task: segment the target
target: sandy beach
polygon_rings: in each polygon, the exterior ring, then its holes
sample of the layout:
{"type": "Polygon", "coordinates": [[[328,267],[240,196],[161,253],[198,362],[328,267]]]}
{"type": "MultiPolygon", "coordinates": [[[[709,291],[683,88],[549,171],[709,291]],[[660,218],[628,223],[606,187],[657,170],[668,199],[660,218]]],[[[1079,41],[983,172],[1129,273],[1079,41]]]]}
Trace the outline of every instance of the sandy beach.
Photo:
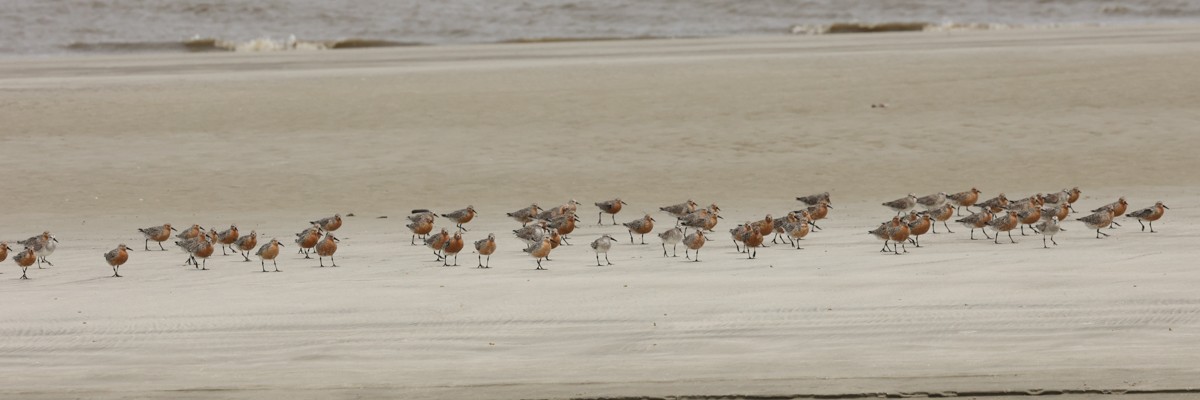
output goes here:
{"type": "Polygon", "coordinates": [[[0,160],[5,173],[0,239],[12,242],[49,229],[61,242],[47,269],[30,269],[27,282],[10,259],[0,265],[0,399],[457,398],[489,399],[651,396],[946,394],[992,395],[1065,390],[1086,398],[1100,391],[1126,391],[1189,398],[1200,369],[1200,297],[1196,292],[1196,200],[1200,194],[1200,110],[1200,26],[1143,27],[475,45],[261,54],[207,54],[21,58],[0,60],[0,160]],[[894,214],[878,204],[903,196],[972,188],[1016,198],[1077,186],[1085,192],[1072,218],[1126,195],[1132,211],[1162,201],[1172,208],[1150,234],[1128,217],[1102,241],[1078,221],[1068,221],[1052,250],[1037,246],[1041,236],[1017,237],[1017,244],[969,240],[966,228],[924,237],[903,256],[881,255],[867,231],[894,214]],[[287,243],[278,273],[263,273],[237,256],[213,256],[205,272],[184,266],[180,250],[144,252],[137,229],[166,222],[223,229],[232,224],[287,243]],[[624,228],[597,224],[594,202],[619,196],[630,204],[616,218],[621,223],[651,212],[660,232],[675,220],[657,209],[689,199],[721,205],[724,217],[698,263],[662,256],[657,236],[631,246],[624,228]],[[481,213],[464,237],[470,242],[495,232],[500,242],[490,270],[477,270],[469,250],[459,256],[460,267],[443,268],[424,247],[411,246],[404,216],[414,207],[448,212],[472,204],[481,213]],[[759,250],[754,261],[735,251],[726,230],[739,223],[800,208],[795,196],[831,191],[835,208],[799,251],[782,244],[759,250]],[[582,224],[540,272],[511,231],[521,226],[503,215],[530,204],[552,206],[579,199],[582,224]],[[351,214],[339,232],[338,268],[322,268],[296,254],[291,240],[308,222],[334,213],[351,214]],[[605,232],[622,241],[609,254],[614,266],[597,267],[588,243],[605,232]],[[136,250],[116,280],[100,255],[120,242],[136,250]]]}

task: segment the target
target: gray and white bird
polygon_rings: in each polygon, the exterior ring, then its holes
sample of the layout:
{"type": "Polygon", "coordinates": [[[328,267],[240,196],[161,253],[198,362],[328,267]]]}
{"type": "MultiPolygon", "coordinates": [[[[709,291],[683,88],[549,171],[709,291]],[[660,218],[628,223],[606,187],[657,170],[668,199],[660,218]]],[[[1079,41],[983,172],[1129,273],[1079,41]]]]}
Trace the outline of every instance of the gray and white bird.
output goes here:
{"type": "Polygon", "coordinates": [[[605,234],[591,243],[591,247],[596,254],[597,266],[601,266],[599,259],[599,254],[604,254],[607,265],[613,265],[609,260],[607,255],[611,248],[615,240],[611,235],[605,234]]]}
{"type": "Polygon", "coordinates": [[[662,241],[662,244],[664,252],[664,257],[668,256],[666,249],[667,244],[672,244],[672,253],[671,257],[677,257],[677,246],[683,240],[684,236],[682,229],[678,226],[672,228],[662,232],[658,235],[662,241]]]}
{"type": "Polygon", "coordinates": [[[894,211],[899,215],[912,209],[917,205],[917,197],[911,192],[908,196],[888,202],[882,203],[882,205],[894,211]]]}
{"type": "Polygon", "coordinates": [[[1051,242],[1057,246],[1057,242],[1054,241],[1053,236],[1063,230],[1062,229],[1059,224],[1059,218],[1054,215],[1051,219],[1043,221],[1036,226],[1036,228],[1043,236],[1044,248],[1048,248],[1046,242],[1047,236],[1051,242]]]}

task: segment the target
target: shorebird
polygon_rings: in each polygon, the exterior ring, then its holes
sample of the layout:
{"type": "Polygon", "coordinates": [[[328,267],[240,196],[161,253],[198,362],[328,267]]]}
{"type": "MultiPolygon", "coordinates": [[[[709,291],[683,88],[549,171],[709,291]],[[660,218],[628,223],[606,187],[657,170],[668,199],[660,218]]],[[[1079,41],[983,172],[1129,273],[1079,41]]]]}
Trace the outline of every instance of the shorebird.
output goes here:
{"type": "Polygon", "coordinates": [[[443,217],[455,222],[456,226],[460,231],[465,232],[469,231],[462,225],[469,222],[477,215],[472,205],[469,205],[465,208],[441,215],[443,217]]]}
{"type": "Polygon", "coordinates": [[[408,216],[411,222],[405,226],[412,232],[412,237],[410,241],[410,245],[416,245],[415,241],[420,235],[423,240],[428,238],[428,234],[433,230],[433,223],[435,216],[431,213],[421,213],[408,216]]]}
{"type": "Polygon", "coordinates": [[[677,247],[684,237],[682,229],[678,226],[676,226],[662,232],[658,235],[662,241],[662,245],[664,252],[664,257],[668,256],[666,249],[666,245],[669,244],[673,245],[671,257],[677,257],[677,247]]]}
{"type": "Polygon", "coordinates": [[[277,240],[273,238],[269,243],[265,244],[259,248],[256,254],[260,259],[260,262],[262,266],[262,272],[267,272],[265,269],[265,260],[272,260],[275,271],[273,272],[281,272],[278,269],[276,259],[279,253],[279,248],[284,246],[277,240]]]}
{"type": "Polygon", "coordinates": [[[983,208],[981,212],[969,215],[956,221],[971,229],[971,234],[970,239],[975,240],[973,236],[973,231],[977,229],[981,230],[988,239],[992,239],[992,237],[988,236],[984,229],[990,222],[993,218],[994,214],[987,208],[983,208]]]}
{"type": "MultiPolygon", "coordinates": [[[[1156,233],[1153,228],[1153,222],[1160,219],[1165,214],[1165,209],[1169,209],[1169,207],[1165,206],[1162,201],[1158,201],[1154,206],[1136,211],[1125,215],[1127,217],[1136,218],[1142,226],[1142,231],[1145,232],[1146,225],[1142,223],[1143,220],[1149,223],[1151,233],[1156,233]]],[[[0,258],[0,262],[4,259],[0,258]]]]}
{"type": "Polygon", "coordinates": [[[6,260],[8,256],[8,252],[12,250],[8,245],[7,242],[0,242],[0,262],[2,262],[6,260]]]}
{"type": "Polygon", "coordinates": [[[1016,213],[1020,221],[1021,227],[1021,235],[1025,237],[1024,228],[1026,225],[1030,227],[1034,234],[1039,233],[1033,225],[1041,220],[1042,212],[1041,208],[1037,207],[1029,207],[1016,213]]]}
{"type": "MultiPolygon", "coordinates": [[[[783,217],[775,218],[773,222],[775,235],[773,236],[772,243],[775,244],[779,243],[778,239],[781,237],[786,237],[788,235],[787,230],[787,224],[790,222],[795,222],[798,218],[795,212],[790,212],[783,217]]],[[[788,239],[789,243],[790,239],[788,239]]]]}
{"type": "Polygon", "coordinates": [[[723,218],[719,216],[720,208],[714,203],[707,208],[708,212],[708,220],[704,224],[704,229],[708,231],[712,231],[718,223],[718,219],[723,218]]]}
{"type": "Polygon", "coordinates": [[[812,226],[818,230],[823,229],[814,222],[826,218],[830,209],[833,208],[828,202],[819,202],[818,204],[807,208],[805,211],[807,213],[809,222],[812,226]]]}
{"type": "Polygon", "coordinates": [[[677,219],[677,224],[686,231],[688,228],[700,230],[704,230],[708,223],[709,215],[709,209],[701,209],[677,219]]]}
{"type": "Polygon", "coordinates": [[[533,224],[525,226],[519,229],[513,230],[515,236],[525,242],[527,245],[541,240],[542,236],[546,236],[549,232],[549,225],[545,220],[540,220],[533,224]]]}
{"type": "Polygon", "coordinates": [[[427,220],[431,222],[438,217],[436,216],[438,215],[427,209],[414,209],[410,211],[410,214],[406,218],[411,222],[415,222],[423,220],[427,220]]]}
{"type": "MultiPolygon", "coordinates": [[[[1111,210],[1114,217],[1124,214],[1127,208],[1128,204],[1124,196],[1122,196],[1115,202],[1108,204],[1096,209],[1092,210],[1092,212],[1098,212],[1106,209],[1111,210]]],[[[1113,229],[1112,225],[1122,226],[1114,220],[1111,222],[1110,229],[1113,229]]]]}
{"type": "Polygon", "coordinates": [[[35,252],[32,248],[26,247],[23,251],[13,256],[14,261],[22,270],[22,275],[21,279],[25,280],[29,279],[26,274],[27,268],[35,263],[38,259],[35,252]]]}
{"type": "Polygon", "coordinates": [[[428,235],[424,242],[427,247],[433,250],[434,254],[438,258],[434,261],[444,261],[444,256],[440,253],[446,241],[449,240],[450,236],[448,232],[445,228],[442,228],[438,234],[428,235]]]}
{"type": "Polygon", "coordinates": [[[795,199],[809,206],[817,205],[819,203],[823,202],[828,204],[831,203],[830,198],[829,192],[823,192],[823,193],[799,197],[795,199]]]}
{"type": "Polygon", "coordinates": [[[628,205],[619,198],[616,199],[594,203],[600,210],[598,217],[598,224],[602,226],[602,215],[606,213],[611,214],[613,226],[616,225],[615,219],[615,215],[621,211],[623,205],[628,205]]]}
{"type": "MultiPolygon", "coordinates": [[[[548,232],[551,245],[551,250],[555,249],[561,245],[562,241],[562,236],[556,231],[552,230],[548,232]]],[[[546,260],[551,261],[547,254],[546,260]]]]}
{"type": "Polygon", "coordinates": [[[37,235],[16,243],[32,249],[37,257],[38,268],[43,269],[41,264],[44,263],[50,266],[55,266],[45,258],[57,249],[58,240],[48,231],[44,231],[41,235],[37,235]]]}
{"type": "MultiPolygon", "coordinates": [[[[759,234],[764,237],[771,234],[775,228],[774,224],[774,220],[771,214],[767,214],[764,219],[752,222],[751,225],[752,228],[758,230],[759,234]]],[[[767,247],[764,242],[760,247],[767,247]]]]}
{"type": "MultiPolygon", "coordinates": [[[[607,265],[613,265],[609,260],[607,255],[616,239],[606,233],[592,242],[590,246],[596,254],[597,266],[601,266],[599,259],[599,254],[604,254],[607,265]]],[[[664,246],[664,252],[665,250],[665,244],[664,246]]]]}
{"type": "Polygon", "coordinates": [[[874,230],[868,231],[868,233],[884,241],[884,247],[879,252],[890,252],[893,250],[887,245],[890,240],[890,236],[888,233],[889,226],[889,222],[882,223],[876,228],[874,230]]]}
{"type": "Polygon", "coordinates": [[[932,227],[932,233],[937,234],[936,229],[936,222],[942,222],[947,232],[954,233],[948,226],[947,221],[955,215],[956,205],[947,202],[942,208],[930,210],[929,214],[935,221],[932,227]]]}
{"type": "Polygon", "coordinates": [[[577,216],[572,212],[554,218],[554,219],[548,222],[548,228],[555,230],[558,234],[562,236],[562,240],[563,244],[570,245],[570,244],[566,239],[566,235],[571,234],[576,227],[576,222],[580,222],[577,216]]]}
{"type": "Polygon", "coordinates": [[[961,209],[965,207],[970,213],[970,207],[976,204],[981,193],[977,188],[973,187],[970,190],[949,195],[948,196],[948,200],[957,207],[957,215],[961,215],[961,209]]]}
{"type": "Polygon", "coordinates": [[[747,222],[744,224],[747,228],[741,238],[742,243],[747,249],[748,259],[752,259],[756,258],[756,252],[757,248],[762,246],[763,242],[763,236],[760,230],[753,226],[751,222],[747,222]]]}
{"type": "Polygon", "coordinates": [[[914,212],[909,214],[909,219],[907,222],[909,233],[913,238],[913,243],[919,248],[921,247],[919,243],[919,237],[924,234],[930,231],[933,223],[929,214],[925,213],[918,214],[914,212]]]}
{"type": "Polygon", "coordinates": [[[537,260],[537,270],[545,270],[541,264],[542,259],[547,257],[552,249],[549,236],[547,236],[542,238],[542,240],[531,244],[526,248],[523,251],[529,254],[537,260]]]}
{"type": "Polygon", "coordinates": [[[321,227],[321,229],[327,232],[337,231],[342,225],[342,218],[340,213],[333,216],[320,219],[316,221],[310,221],[310,224],[315,224],[321,227]]]}
{"type": "Polygon", "coordinates": [[[927,195],[916,199],[916,203],[928,210],[941,208],[942,206],[946,204],[948,196],[945,192],[939,192],[939,193],[927,195]]]}
{"type": "Polygon", "coordinates": [[[622,224],[629,230],[632,245],[634,243],[633,238],[634,233],[640,234],[642,239],[642,244],[644,244],[644,235],[651,232],[653,228],[653,224],[655,221],[648,213],[644,217],[633,221],[622,224]]]}
{"type": "Polygon", "coordinates": [[[1051,242],[1057,246],[1057,243],[1053,240],[1053,236],[1062,230],[1059,224],[1060,219],[1056,216],[1052,216],[1049,220],[1044,221],[1038,224],[1036,228],[1043,236],[1044,248],[1048,248],[1046,242],[1046,238],[1049,237],[1051,242]]]}
{"type": "Polygon", "coordinates": [[[172,225],[168,223],[162,225],[139,229],[138,230],[145,238],[145,250],[149,252],[148,242],[152,240],[156,241],[160,247],[161,251],[166,251],[161,243],[169,239],[172,231],[176,230],[170,226],[172,225]]]}
{"type": "Polygon", "coordinates": [[[1072,188],[1068,191],[1070,195],[1067,200],[1068,205],[1074,213],[1073,204],[1081,197],[1081,190],[1077,187],[1072,188]]]}
{"type": "Polygon", "coordinates": [[[895,200],[883,203],[882,205],[892,210],[897,212],[897,216],[904,212],[911,210],[915,207],[917,198],[914,194],[910,193],[908,196],[895,200]]]}
{"type": "Polygon", "coordinates": [[[1044,196],[1043,200],[1045,204],[1051,205],[1070,204],[1067,202],[1070,197],[1070,191],[1067,189],[1063,189],[1062,191],[1050,193],[1044,196]]]}
{"type": "Polygon", "coordinates": [[[248,253],[257,246],[257,236],[256,231],[252,231],[249,235],[244,235],[238,238],[232,245],[244,256],[244,262],[249,262],[248,253]]]}
{"type": "Polygon", "coordinates": [[[577,208],[580,203],[574,199],[570,199],[567,203],[560,207],[564,213],[569,213],[573,214],[577,212],[577,208]]]}
{"type": "Polygon", "coordinates": [[[495,237],[493,233],[489,233],[487,238],[479,240],[474,243],[475,248],[478,254],[479,262],[478,268],[490,268],[490,255],[494,253],[496,249],[495,237]],[[487,256],[487,266],[483,262],[483,256],[487,256]]]}
{"type": "Polygon", "coordinates": [[[534,218],[538,219],[551,220],[560,216],[570,214],[574,214],[577,210],[578,203],[575,199],[570,199],[567,203],[560,206],[545,210],[537,214],[534,218]]]}
{"type": "Polygon", "coordinates": [[[310,259],[310,252],[317,244],[321,237],[322,232],[319,225],[314,225],[301,232],[296,234],[297,238],[294,242],[298,244],[299,250],[299,254],[304,254],[306,259],[310,259]]]}
{"type": "Polygon", "coordinates": [[[462,251],[465,245],[461,232],[456,232],[443,244],[442,251],[444,255],[443,266],[458,266],[457,261],[457,254],[462,251]],[[452,254],[456,262],[452,265],[448,264],[449,259],[452,254]]]}
{"type": "Polygon", "coordinates": [[[1020,220],[1015,211],[1007,211],[1006,214],[996,214],[987,225],[995,231],[994,243],[998,244],[999,233],[1003,232],[1007,232],[1011,242],[1015,244],[1015,239],[1012,238],[1011,231],[1020,225],[1020,220]]]}
{"type": "Polygon", "coordinates": [[[522,227],[534,220],[534,218],[541,210],[535,202],[531,206],[506,214],[510,217],[522,223],[522,227]]]}
{"type": "Polygon", "coordinates": [[[985,208],[994,214],[1001,213],[1006,206],[1010,203],[1004,193],[1000,193],[995,197],[982,202],[976,204],[981,208],[985,208]]]}
{"type": "Polygon", "coordinates": [[[794,248],[800,250],[799,241],[803,239],[810,231],[809,223],[806,218],[802,218],[796,217],[794,213],[790,213],[791,218],[786,222],[784,228],[787,232],[790,241],[794,248]]]}
{"type": "Polygon", "coordinates": [[[117,248],[109,251],[103,255],[109,265],[113,268],[114,273],[113,277],[121,277],[118,270],[120,266],[127,262],[128,258],[128,252],[132,251],[127,248],[125,244],[119,244],[117,248]]]}
{"type": "Polygon", "coordinates": [[[690,251],[695,251],[695,257],[692,262],[699,262],[698,255],[700,248],[704,245],[707,240],[702,230],[698,230],[684,237],[683,242],[686,246],[685,251],[685,258],[689,258],[688,253],[690,251]]]}
{"type": "Polygon", "coordinates": [[[1008,205],[1003,207],[1006,209],[1017,211],[1028,208],[1040,208],[1044,203],[1044,197],[1040,192],[1034,195],[1014,201],[1010,201],[1008,205]]]}
{"type": "Polygon", "coordinates": [[[1102,208],[1092,214],[1081,218],[1077,218],[1078,221],[1082,221],[1090,229],[1095,229],[1097,233],[1096,239],[1100,239],[1101,234],[1106,237],[1109,235],[1100,231],[1100,229],[1110,226],[1114,217],[1113,209],[1102,208]]]}
{"type": "MultiPolygon", "coordinates": [[[[746,234],[751,228],[749,225],[744,224],[740,224],[735,227],[730,229],[729,232],[735,245],[735,249],[740,253],[742,250],[739,244],[743,238],[746,234]]],[[[748,248],[746,250],[748,253],[748,248]]]]}
{"type": "Polygon", "coordinates": [[[188,263],[194,265],[202,270],[207,270],[206,265],[207,258],[213,254],[215,250],[210,241],[210,236],[201,234],[192,239],[187,239],[175,242],[190,254],[188,263]]]}
{"type": "Polygon", "coordinates": [[[323,261],[323,257],[331,257],[331,267],[337,267],[334,255],[337,249],[337,244],[340,240],[335,237],[332,233],[326,232],[324,238],[316,245],[315,249],[319,259],[320,267],[324,268],[323,261]]]}
{"type": "Polygon", "coordinates": [[[207,235],[199,235],[190,239],[181,239],[173,242],[186,253],[188,253],[188,257],[184,265],[193,265],[194,258],[191,254],[195,248],[199,247],[199,242],[207,239],[207,235]]]}
{"type": "Polygon", "coordinates": [[[229,229],[218,233],[217,238],[217,242],[221,245],[223,256],[228,255],[225,251],[226,247],[237,252],[233,245],[239,237],[238,229],[235,225],[231,225],[229,229]]]}
{"type": "Polygon", "coordinates": [[[892,248],[895,255],[899,255],[898,249],[897,245],[903,247],[903,251],[907,253],[906,245],[903,243],[909,239],[910,233],[909,227],[901,220],[899,216],[893,217],[891,224],[886,229],[886,233],[889,239],[895,243],[892,248]]]}
{"type": "Polygon", "coordinates": [[[197,224],[193,224],[190,228],[188,228],[176,235],[176,239],[177,238],[185,240],[193,239],[201,235],[205,232],[204,228],[203,228],[197,224]]]}
{"type": "Polygon", "coordinates": [[[1069,204],[1063,202],[1053,206],[1042,208],[1042,215],[1041,217],[1043,221],[1048,220],[1052,217],[1058,217],[1059,221],[1064,221],[1070,212],[1070,208],[1069,204]]]}
{"type": "Polygon", "coordinates": [[[696,211],[698,204],[690,199],[683,203],[668,206],[660,207],[660,210],[668,213],[678,218],[681,218],[688,214],[696,211]]]}

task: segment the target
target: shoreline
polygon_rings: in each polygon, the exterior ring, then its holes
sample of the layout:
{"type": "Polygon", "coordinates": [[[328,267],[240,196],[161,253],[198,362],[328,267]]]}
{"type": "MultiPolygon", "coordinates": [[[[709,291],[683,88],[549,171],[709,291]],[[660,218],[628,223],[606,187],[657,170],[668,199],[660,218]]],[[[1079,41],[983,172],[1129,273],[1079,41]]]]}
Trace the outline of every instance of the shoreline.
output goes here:
{"type": "Polygon", "coordinates": [[[1164,21],[1155,23],[1111,23],[1105,24],[1090,22],[1033,24],[1029,25],[994,23],[883,22],[879,23],[843,22],[820,25],[797,25],[774,34],[767,32],[705,36],[596,36],[586,37],[554,36],[505,39],[491,42],[421,42],[390,39],[347,37],[339,39],[296,39],[294,46],[290,41],[264,37],[239,41],[208,37],[198,37],[177,41],[143,42],[76,42],[62,46],[65,51],[52,53],[16,53],[0,54],[0,61],[45,60],[71,58],[161,56],[235,54],[277,54],[306,53],[353,50],[380,50],[436,47],[557,44],[569,43],[753,39],[822,37],[826,36],[896,34],[961,34],[995,32],[1030,32],[1092,30],[1138,30],[1183,28],[1200,25],[1200,22],[1164,21]]]}

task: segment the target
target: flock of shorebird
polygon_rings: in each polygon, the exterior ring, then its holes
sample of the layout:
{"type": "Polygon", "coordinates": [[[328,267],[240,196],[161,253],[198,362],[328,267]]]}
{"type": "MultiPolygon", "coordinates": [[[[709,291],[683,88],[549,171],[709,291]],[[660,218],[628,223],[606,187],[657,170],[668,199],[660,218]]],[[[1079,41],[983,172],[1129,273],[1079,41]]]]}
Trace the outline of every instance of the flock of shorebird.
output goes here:
{"type": "MultiPolygon", "coordinates": [[[[980,202],[980,190],[972,189],[951,195],[943,192],[922,197],[913,194],[881,204],[897,214],[868,233],[884,241],[882,252],[907,253],[907,242],[921,248],[919,236],[936,231],[936,223],[941,222],[947,232],[953,233],[946,222],[956,215],[964,217],[954,221],[970,229],[971,241],[976,228],[999,245],[1000,233],[1006,233],[1014,244],[1011,230],[1029,228],[1033,234],[1042,234],[1044,247],[1049,247],[1047,240],[1055,245],[1054,236],[1064,230],[1060,225],[1072,211],[1081,193],[1077,187],[1046,195],[1041,193],[1018,200],[1010,200],[1003,194],[980,202]],[[989,236],[984,228],[994,230],[995,236],[989,236]]],[[[829,192],[795,198],[807,206],[777,219],[768,214],[761,220],[748,221],[729,230],[736,249],[755,259],[758,247],[765,247],[765,238],[773,234],[772,243],[784,242],[799,250],[799,242],[813,230],[822,230],[817,222],[826,218],[831,207],[829,192]]],[[[581,221],[576,214],[579,202],[572,200],[560,206],[544,210],[536,204],[506,214],[523,225],[512,233],[528,245],[523,251],[535,259],[538,270],[545,270],[542,264],[559,245],[570,245],[567,238],[581,221]]],[[[458,254],[465,248],[463,233],[468,231],[465,225],[478,216],[473,206],[440,215],[425,209],[412,210],[406,226],[413,234],[409,244],[416,245],[418,238],[431,249],[443,266],[456,266],[458,254]],[[455,224],[453,233],[444,227],[434,234],[435,222],[439,215],[455,224]]],[[[721,217],[721,209],[715,204],[704,207],[690,200],[658,209],[676,218],[672,227],[659,233],[664,256],[676,257],[678,244],[685,245],[685,258],[699,263],[699,253],[721,217]]],[[[220,232],[193,225],[175,235],[175,244],[190,255],[185,263],[203,271],[218,245],[226,256],[227,249],[249,261],[249,252],[259,245],[256,231],[241,236],[236,225],[220,232]]],[[[1109,236],[1101,230],[1121,225],[1113,219],[1121,215],[1138,220],[1144,231],[1163,216],[1168,207],[1160,201],[1150,207],[1127,213],[1128,202],[1122,197],[1116,201],[1093,210],[1091,214],[1077,219],[1096,232],[1096,238],[1109,236]]],[[[310,226],[296,235],[295,243],[306,259],[315,251],[323,268],[325,256],[337,267],[334,257],[339,241],[332,233],[343,225],[342,215],[310,221],[310,226]]],[[[21,279],[28,279],[26,272],[29,266],[53,265],[46,258],[56,250],[59,242],[49,231],[15,243],[25,247],[11,258],[23,269],[21,279]]],[[[648,213],[641,217],[622,224],[628,231],[631,245],[636,243],[634,234],[645,244],[645,235],[653,232],[656,220],[648,213]]],[[[137,230],[145,237],[144,249],[150,251],[149,242],[154,240],[163,252],[162,243],[171,239],[176,229],[169,224],[137,230]]],[[[497,250],[495,234],[489,233],[486,238],[474,242],[479,268],[490,268],[490,256],[497,250]]],[[[590,244],[598,265],[611,265],[607,255],[619,240],[605,233],[590,244]]],[[[280,272],[276,260],[283,245],[275,238],[256,250],[263,272],[267,272],[264,261],[272,261],[275,272],[280,272]]],[[[119,268],[128,261],[130,249],[123,243],[103,256],[114,272],[113,277],[120,277],[119,268]]],[[[603,216],[609,213],[613,226],[617,224],[616,216],[627,203],[618,198],[594,203],[599,210],[598,224],[603,225],[603,216]]],[[[4,261],[11,250],[7,242],[0,242],[0,261],[4,261]]]]}
{"type": "MultiPolygon", "coordinates": [[[[253,231],[246,235],[240,235],[236,224],[224,231],[219,232],[214,229],[207,230],[196,224],[174,235],[176,245],[190,255],[184,264],[207,271],[206,260],[215,253],[216,246],[220,247],[224,255],[228,255],[227,249],[243,256],[246,262],[250,261],[249,254],[258,244],[257,232],[253,231]]],[[[337,267],[333,257],[339,241],[331,232],[341,227],[343,218],[339,215],[309,222],[312,226],[297,234],[295,242],[307,259],[314,250],[318,255],[320,266],[324,268],[323,257],[330,257],[332,266],[337,267]]],[[[41,234],[15,243],[25,246],[23,250],[13,256],[13,260],[22,270],[21,279],[28,279],[27,269],[36,263],[41,270],[43,264],[54,266],[46,258],[54,252],[60,242],[47,230],[41,234]]],[[[163,252],[167,250],[161,244],[173,237],[172,232],[179,232],[170,223],[137,230],[145,237],[144,250],[150,251],[149,242],[154,240],[163,252]]],[[[119,244],[116,248],[102,255],[113,270],[113,277],[120,277],[119,268],[126,263],[132,250],[126,244],[119,244]]],[[[262,271],[266,272],[265,261],[272,260],[275,272],[280,272],[275,260],[283,246],[277,239],[272,239],[258,248],[256,254],[260,259],[262,271]]],[[[0,263],[6,259],[11,249],[6,242],[0,242],[0,263]]]]}
{"type": "MultiPolygon", "coordinates": [[[[1010,231],[1019,228],[1022,236],[1027,226],[1033,234],[1042,234],[1044,247],[1048,248],[1047,239],[1056,246],[1053,236],[1065,230],[1060,225],[1074,209],[1073,205],[1080,197],[1081,191],[1076,187],[1045,195],[1041,193],[1017,200],[1009,200],[1004,193],[983,201],[979,201],[981,192],[975,188],[955,194],[940,193],[919,197],[914,194],[881,204],[897,213],[890,221],[885,221],[869,233],[884,241],[884,248],[879,251],[898,254],[902,247],[907,253],[906,241],[919,247],[919,237],[933,229],[936,234],[935,222],[942,222],[948,232],[950,227],[944,223],[957,213],[960,217],[962,208],[978,207],[980,210],[955,221],[970,229],[971,240],[975,240],[974,230],[979,229],[988,238],[999,244],[1000,233],[1006,233],[1012,243],[1016,243],[1010,231]],[[995,237],[988,236],[985,227],[995,231],[995,237]],[[912,211],[919,206],[925,211],[912,211]]],[[[1116,201],[1092,210],[1091,214],[1075,220],[1083,222],[1085,226],[1096,231],[1096,238],[1108,237],[1101,229],[1121,225],[1114,220],[1121,215],[1137,219],[1144,232],[1149,223],[1150,232],[1154,233],[1153,222],[1159,220],[1169,208],[1160,201],[1152,206],[1126,214],[1128,203],[1123,196],[1116,201]]]]}

